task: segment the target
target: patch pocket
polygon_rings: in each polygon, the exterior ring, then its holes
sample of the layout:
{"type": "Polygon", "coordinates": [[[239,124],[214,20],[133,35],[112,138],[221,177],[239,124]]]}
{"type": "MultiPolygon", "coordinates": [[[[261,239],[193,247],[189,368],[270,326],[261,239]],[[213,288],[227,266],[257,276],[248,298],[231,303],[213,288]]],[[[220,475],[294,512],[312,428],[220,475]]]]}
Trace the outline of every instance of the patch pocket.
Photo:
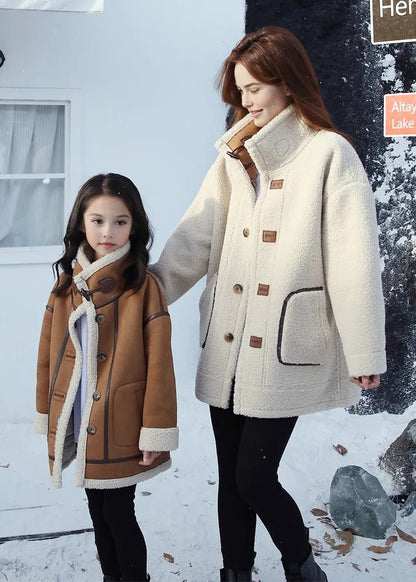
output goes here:
{"type": "Polygon", "coordinates": [[[112,419],[114,435],[114,441],[119,447],[133,446],[137,446],[140,431],[142,424],[142,417],[145,387],[145,381],[122,385],[115,389],[113,400],[112,419]]]}
{"type": "Polygon", "coordinates": [[[208,282],[202,294],[199,302],[200,320],[200,339],[199,337],[200,347],[204,348],[208,335],[215,301],[215,297],[217,281],[217,273],[208,282]]]}
{"type": "Polygon", "coordinates": [[[323,364],[327,347],[330,330],[326,312],[326,298],[323,287],[316,287],[296,290],[288,295],[283,304],[279,325],[277,349],[277,354],[279,362],[285,365],[300,366],[315,366],[323,364]]]}

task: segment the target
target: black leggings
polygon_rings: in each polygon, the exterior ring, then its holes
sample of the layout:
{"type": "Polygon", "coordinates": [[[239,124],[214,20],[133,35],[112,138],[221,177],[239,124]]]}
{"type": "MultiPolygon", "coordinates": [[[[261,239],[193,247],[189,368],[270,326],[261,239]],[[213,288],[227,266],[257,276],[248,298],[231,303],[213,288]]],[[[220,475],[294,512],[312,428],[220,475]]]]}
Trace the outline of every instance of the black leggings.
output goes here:
{"type": "Polygon", "coordinates": [[[296,423],[298,417],[275,419],[255,418],[235,415],[230,408],[226,410],[211,406],[211,419],[216,442],[219,472],[218,509],[219,526],[224,567],[239,571],[250,570],[254,563],[254,545],[256,521],[256,514],[260,518],[280,552],[284,562],[304,562],[310,550],[301,514],[294,500],[283,488],[278,480],[277,472],[282,455],[296,423]]]}
{"type": "Polygon", "coordinates": [[[140,581],[145,581],[147,572],[147,554],[145,540],[136,519],[134,502],[136,485],[114,489],[85,489],[87,495],[89,510],[94,528],[95,540],[103,574],[118,579],[140,581]]]}

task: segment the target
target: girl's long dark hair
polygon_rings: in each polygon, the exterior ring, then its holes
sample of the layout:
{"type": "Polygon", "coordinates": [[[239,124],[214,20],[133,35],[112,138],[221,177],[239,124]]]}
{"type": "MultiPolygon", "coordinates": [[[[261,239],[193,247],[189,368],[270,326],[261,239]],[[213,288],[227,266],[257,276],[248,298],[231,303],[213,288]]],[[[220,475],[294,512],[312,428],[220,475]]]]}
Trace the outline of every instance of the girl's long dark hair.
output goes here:
{"type": "Polygon", "coordinates": [[[130,243],[129,260],[123,273],[124,283],[124,289],[131,289],[138,290],[144,282],[147,267],[149,260],[149,252],[153,239],[153,232],[146,214],[139,191],[130,179],[120,174],[110,173],[95,175],[87,181],[79,191],[69,218],[64,240],[64,255],[52,265],[57,281],[54,292],[58,295],[71,285],[73,273],[73,265],[79,246],[85,239],[85,234],[83,230],[83,217],[89,203],[94,197],[101,195],[113,196],[123,200],[132,216],[132,228],[130,236],[130,243]],[[65,275],[60,279],[61,272],[65,275]]]}
{"type": "Polygon", "coordinates": [[[252,76],[262,83],[276,85],[285,85],[289,89],[295,110],[307,125],[318,130],[324,129],[345,135],[335,127],[325,106],[321,94],[320,88],[312,65],[305,49],[302,44],[291,32],[284,28],[275,26],[267,26],[254,32],[246,34],[243,38],[234,48],[224,62],[218,78],[218,85],[221,91],[223,101],[232,107],[231,125],[239,121],[248,113],[241,103],[241,96],[235,84],[234,72],[235,66],[238,62],[245,67],[252,76]]]}

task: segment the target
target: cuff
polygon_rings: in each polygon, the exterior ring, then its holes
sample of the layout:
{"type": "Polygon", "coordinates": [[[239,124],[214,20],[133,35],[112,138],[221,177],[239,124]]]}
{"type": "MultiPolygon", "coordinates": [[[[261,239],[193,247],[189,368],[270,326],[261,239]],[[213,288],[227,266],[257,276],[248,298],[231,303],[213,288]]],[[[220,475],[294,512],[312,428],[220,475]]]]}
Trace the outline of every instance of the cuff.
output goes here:
{"type": "Polygon", "coordinates": [[[37,412],[35,413],[34,426],[34,431],[40,434],[47,434],[48,432],[48,414],[45,414],[37,412]]]}
{"type": "Polygon", "coordinates": [[[142,451],[152,451],[157,452],[166,451],[170,451],[178,448],[178,437],[179,433],[177,427],[167,428],[162,429],[158,428],[151,428],[143,427],[140,432],[139,445],[139,449],[142,451]]]}
{"type": "Polygon", "coordinates": [[[385,372],[387,368],[386,363],[386,354],[383,350],[382,352],[377,352],[366,354],[357,354],[346,357],[349,375],[357,377],[364,375],[381,374],[385,372]]]}

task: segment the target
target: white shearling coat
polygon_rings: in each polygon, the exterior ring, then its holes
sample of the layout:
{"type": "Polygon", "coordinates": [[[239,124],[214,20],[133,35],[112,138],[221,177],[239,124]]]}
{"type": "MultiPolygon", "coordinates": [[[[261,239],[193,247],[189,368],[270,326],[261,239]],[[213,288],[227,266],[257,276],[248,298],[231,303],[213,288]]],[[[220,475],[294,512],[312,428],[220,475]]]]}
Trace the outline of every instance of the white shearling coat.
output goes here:
{"type": "Polygon", "coordinates": [[[299,119],[290,106],[244,143],[260,175],[260,188],[257,200],[251,181],[240,160],[228,156],[230,138],[252,122],[249,115],[230,129],[216,144],[219,154],[209,171],[196,198],[169,239],[158,262],[151,268],[162,284],[168,303],[172,303],[207,274],[207,284],[200,300],[200,338],[201,352],[196,381],[196,395],[203,402],[222,408],[228,407],[234,378],[234,413],[266,418],[295,416],[321,410],[351,405],[359,400],[362,391],[348,377],[381,373],[386,370],[383,301],[374,198],[362,165],[353,147],[341,136],[333,132],[313,130],[299,119]]]}

